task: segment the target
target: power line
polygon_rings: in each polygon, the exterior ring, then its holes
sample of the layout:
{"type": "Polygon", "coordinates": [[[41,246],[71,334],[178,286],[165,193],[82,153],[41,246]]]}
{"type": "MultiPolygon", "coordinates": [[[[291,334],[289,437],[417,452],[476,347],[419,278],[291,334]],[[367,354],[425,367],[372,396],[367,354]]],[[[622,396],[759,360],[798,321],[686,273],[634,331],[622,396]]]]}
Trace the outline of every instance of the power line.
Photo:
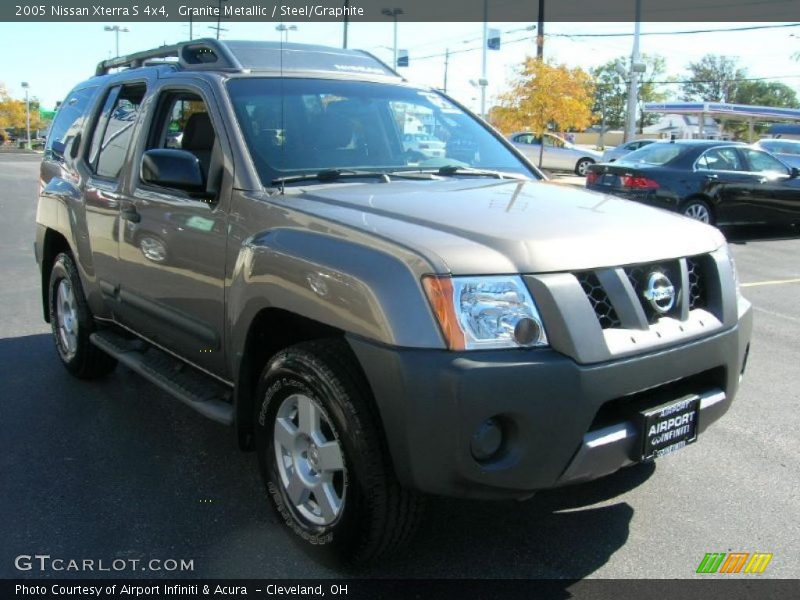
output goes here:
{"type": "MultiPolygon", "coordinates": [[[[678,31],[648,32],[641,32],[640,36],[679,35],[684,35],[706,33],[720,33],[757,30],[790,28],[800,26],[800,22],[788,24],[752,26],[710,29],[702,29],[678,31]]],[[[632,32],[615,32],[611,33],[565,33],[547,34],[548,37],[564,37],[571,38],[575,37],[588,38],[619,37],[628,37],[634,35],[632,32]]]]}

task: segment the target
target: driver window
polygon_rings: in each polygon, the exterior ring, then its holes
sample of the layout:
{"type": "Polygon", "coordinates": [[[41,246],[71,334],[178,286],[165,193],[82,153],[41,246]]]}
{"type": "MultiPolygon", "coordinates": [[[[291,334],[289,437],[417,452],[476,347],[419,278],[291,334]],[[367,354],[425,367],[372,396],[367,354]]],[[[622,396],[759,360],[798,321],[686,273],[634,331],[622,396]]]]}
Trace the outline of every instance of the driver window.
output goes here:
{"type": "Polygon", "coordinates": [[[165,103],[165,109],[159,129],[160,134],[157,138],[157,143],[151,144],[149,148],[162,148],[181,149],[192,153],[200,160],[204,175],[208,176],[216,141],[216,135],[204,101],[196,94],[179,92],[169,94],[165,103]]]}
{"type": "Polygon", "coordinates": [[[765,172],[782,174],[784,175],[789,173],[788,168],[782,163],[767,153],[751,149],[746,149],[745,153],[750,166],[750,170],[756,172],[765,172]]]}

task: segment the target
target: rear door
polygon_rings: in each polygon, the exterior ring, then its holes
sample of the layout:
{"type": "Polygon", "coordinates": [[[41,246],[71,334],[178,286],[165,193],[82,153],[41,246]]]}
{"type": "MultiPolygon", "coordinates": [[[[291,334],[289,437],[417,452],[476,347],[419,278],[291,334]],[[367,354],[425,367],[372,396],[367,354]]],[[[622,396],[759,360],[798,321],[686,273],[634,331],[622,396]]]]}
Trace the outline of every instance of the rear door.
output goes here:
{"type": "Polygon", "coordinates": [[[694,174],[700,178],[699,191],[712,198],[718,224],[742,223],[751,221],[753,187],[758,179],[757,175],[749,172],[743,156],[734,145],[708,149],[695,161],[694,174]]]}
{"type": "Polygon", "coordinates": [[[119,238],[119,321],[166,349],[176,353],[209,372],[226,378],[223,352],[225,255],[228,224],[227,208],[230,195],[220,192],[231,188],[230,152],[219,112],[212,91],[205,83],[189,80],[180,83],[171,81],[153,92],[130,167],[130,182],[121,201],[121,232],[119,238]],[[206,181],[207,195],[194,195],[181,190],[149,185],[139,179],[142,156],[147,149],[172,148],[188,151],[199,159],[206,181]]]}

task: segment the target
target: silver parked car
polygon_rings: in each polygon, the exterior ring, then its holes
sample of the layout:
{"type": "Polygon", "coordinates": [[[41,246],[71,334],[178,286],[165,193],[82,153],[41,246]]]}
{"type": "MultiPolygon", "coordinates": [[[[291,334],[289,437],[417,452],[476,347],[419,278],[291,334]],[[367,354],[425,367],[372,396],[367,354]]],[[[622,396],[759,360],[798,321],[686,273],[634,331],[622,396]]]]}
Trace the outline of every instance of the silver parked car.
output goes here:
{"type": "Polygon", "coordinates": [[[634,140],[606,150],[602,155],[601,162],[613,162],[629,153],[639,149],[656,141],[653,139],[643,139],[639,140],[634,140]]]}
{"type": "Polygon", "coordinates": [[[777,139],[763,139],[756,143],[756,146],[767,151],[776,157],[790,167],[800,168],[800,141],[795,140],[777,139]]]}
{"type": "MultiPolygon", "coordinates": [[[[573,171],[577,174],[583,176],[590,165],[601,161],[603,155],[599,152],[578,147],[552,134],[544,133],[544,147],[542,157],[542,168],[556,170],[564,170],[573,171]]],[[[538,166],[541,146],[541,138],[534,133],[528,132],[520,132],[508,137],[512,144],[536,165],[538,166]]]]}

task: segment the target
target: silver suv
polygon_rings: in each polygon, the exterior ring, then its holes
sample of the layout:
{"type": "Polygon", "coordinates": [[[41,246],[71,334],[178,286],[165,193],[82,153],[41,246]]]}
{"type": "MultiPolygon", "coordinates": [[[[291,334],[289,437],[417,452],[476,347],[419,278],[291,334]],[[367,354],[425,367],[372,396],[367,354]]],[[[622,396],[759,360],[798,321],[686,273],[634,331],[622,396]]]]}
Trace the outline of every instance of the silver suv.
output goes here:
{"type": "Polygon", "coordinates": [[[445,94],[410,84],[368,53],[300,45],[199,40],[107,61],[67,96],[53,124],[41,169],[36,256],[41,269],[44,318],[51,323],[58,356],[72,375],[87,379],[107,375],[121,362],[200,413],[236,430],[241,449],[255,450],[270,501],[299,543],[310,551],[352,562],[374,560],[407,539],[419,515],[421,494],[484,498],[525,498],[538,490],[596,478],[637,462],[654,460],[694,442],[729,408],[744,370],[751,332],[751,306],[739,295],[735,270],[723,236],[713,227],[624,200],[549,183],[512,144],[445,94]],[[409,151],[403,143],[407,125],[444,143],[441,156],[409,151]]]}

